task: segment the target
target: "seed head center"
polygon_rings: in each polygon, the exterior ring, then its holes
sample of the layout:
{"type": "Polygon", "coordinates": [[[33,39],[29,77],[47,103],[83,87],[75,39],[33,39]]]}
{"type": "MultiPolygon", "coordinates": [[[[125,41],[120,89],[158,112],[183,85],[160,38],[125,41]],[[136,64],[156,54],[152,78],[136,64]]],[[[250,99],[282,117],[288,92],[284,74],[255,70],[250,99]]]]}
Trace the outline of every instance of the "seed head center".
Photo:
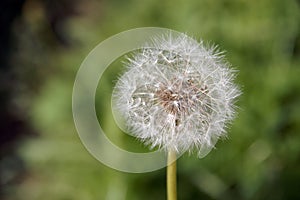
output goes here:
{"type": "Polygon", "coordinates": [[[189,113],[196,105],[200,103],[204,96],[207,92],[207,90],[206,86],[202,87],[198,84],[195,84],[191,79],[183,80],[174,79],[172,83],[170,84],[162,84],[156,92],[156,96],[158,100],[158,103],[162,106],[165,111],[176,116],[181,116],[189,113]]]}

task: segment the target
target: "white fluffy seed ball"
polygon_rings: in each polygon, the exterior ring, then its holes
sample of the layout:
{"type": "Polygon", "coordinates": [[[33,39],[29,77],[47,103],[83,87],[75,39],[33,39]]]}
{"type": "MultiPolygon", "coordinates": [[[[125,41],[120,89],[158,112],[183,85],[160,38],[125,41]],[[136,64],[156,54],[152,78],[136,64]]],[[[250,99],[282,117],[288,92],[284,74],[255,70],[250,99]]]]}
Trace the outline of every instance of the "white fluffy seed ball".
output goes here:
{"type": "Polygon", "coordinates": [[[212,148],[219,137],[226,135],[226,126],[234,119],[235,109],[234,102],[240,94],[238,87],[234,84],[235,72],[223,58],[223,54],[217,51],[215,47],[206,47],[201,40],[200,44],[195,40],[183,34],[179,37],[166,36],[153,40],[155,48],[143,48],[132,56],[126,63],[127,70],[119,79],[115,87],[113,95],[113,102],[116,109],[125,120],[129,131],[135,136],[152,148],[157,147],[164,150],[174,150],[178,153],[196,150],[199,156],[203,150],[212,148]]]}

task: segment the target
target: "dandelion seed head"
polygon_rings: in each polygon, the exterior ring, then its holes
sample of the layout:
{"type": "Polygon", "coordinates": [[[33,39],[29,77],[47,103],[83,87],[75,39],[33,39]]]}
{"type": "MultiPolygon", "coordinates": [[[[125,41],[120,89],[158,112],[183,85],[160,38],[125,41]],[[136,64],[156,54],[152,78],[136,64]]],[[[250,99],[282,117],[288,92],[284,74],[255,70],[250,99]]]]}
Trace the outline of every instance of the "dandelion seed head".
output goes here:
{"type": "Polygon", "coordinates": [[[233,119],[235,115],[235,108],[234,104],[236,99],[240,94],[238,87],[234,84],[235,72],[223,58],[223,54],[218,51],[216,47],[208,47],[204,45],[202,41],[199,42],[183,34],[181,37],[173,37],[169,35],[154,39],[154,48],[143,48],[128,59],[126,64],[127,70],[119,79],[115,87],[113,95],[114,106],[124,118],[130,132],[152,148],[157,147],[166,151],[171,149],[180,153],[197,150],[199,156],[203,149],[213,147],[218,138],[226,135],[226,127],[233,119]]]}

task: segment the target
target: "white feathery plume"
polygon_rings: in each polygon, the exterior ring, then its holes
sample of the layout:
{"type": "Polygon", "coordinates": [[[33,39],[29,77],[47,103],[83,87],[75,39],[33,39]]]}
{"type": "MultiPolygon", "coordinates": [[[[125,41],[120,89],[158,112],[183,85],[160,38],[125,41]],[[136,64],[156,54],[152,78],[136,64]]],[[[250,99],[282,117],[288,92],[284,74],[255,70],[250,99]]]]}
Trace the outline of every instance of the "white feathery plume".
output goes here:
{"type": "Polygon", "coordinates": [[[143,48],[126,61],[127,71],[121,76],[116,84],[113,96],[113,101],[117,109],[125,120],[130,131],[135,136],[145,143],[153,148],[157,147],[166,151],[172,150],[178,153],[196,150],[200,156],[200,150],[213,147],[218,138],[226,135],[226,127],[233,119],[235,115],[235,100],[240,95],[240,91],[234,83],[235,71],[230,68],[230,64],[224,60],[222,53],[218,51],[216,47],[206,47],[202,41],[198,43],[197,41],[183,34],[181,37],[164,36],[153,40],[155,48],[143,48]]]}

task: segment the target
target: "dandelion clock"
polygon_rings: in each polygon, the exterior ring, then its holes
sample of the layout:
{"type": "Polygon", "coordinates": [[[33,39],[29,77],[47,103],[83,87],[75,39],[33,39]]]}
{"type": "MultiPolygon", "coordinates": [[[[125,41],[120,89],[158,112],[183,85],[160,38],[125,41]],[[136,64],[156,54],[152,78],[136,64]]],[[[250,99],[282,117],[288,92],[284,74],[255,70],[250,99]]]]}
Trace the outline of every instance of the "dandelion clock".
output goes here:
{"type": "MultiPolygon", "coordinates": [[[[235,71],[230,68],[230,64],[224,60],[222,53],[218,51],[216,47],[211,47],[204,45],[202,41],[198,42],[184,34],[178,37],[174,37],[170,34],[159,37],[153,39],[154,48],[142,48],[131,56],[125,63],[126,68],[125,73],[121,75],[115,86],[113,97],[113,101],[115,108],[124,120],[130,133],[144,143],[152,148],[157,148],[168,153],[168,159],[173,160],[175,156],[187,152],[196,152],[200,158],[203,150],[212,148],[219,138],[226,135],[226,127],[234,119],[235,113],[235,108],[234,103],[240,92],[238,88],[234,83],[235,71]]],[[[168,164],[167,175],[167,191],[168,199],[172,200],[176,199],[176,162],[168,164]]]]}

